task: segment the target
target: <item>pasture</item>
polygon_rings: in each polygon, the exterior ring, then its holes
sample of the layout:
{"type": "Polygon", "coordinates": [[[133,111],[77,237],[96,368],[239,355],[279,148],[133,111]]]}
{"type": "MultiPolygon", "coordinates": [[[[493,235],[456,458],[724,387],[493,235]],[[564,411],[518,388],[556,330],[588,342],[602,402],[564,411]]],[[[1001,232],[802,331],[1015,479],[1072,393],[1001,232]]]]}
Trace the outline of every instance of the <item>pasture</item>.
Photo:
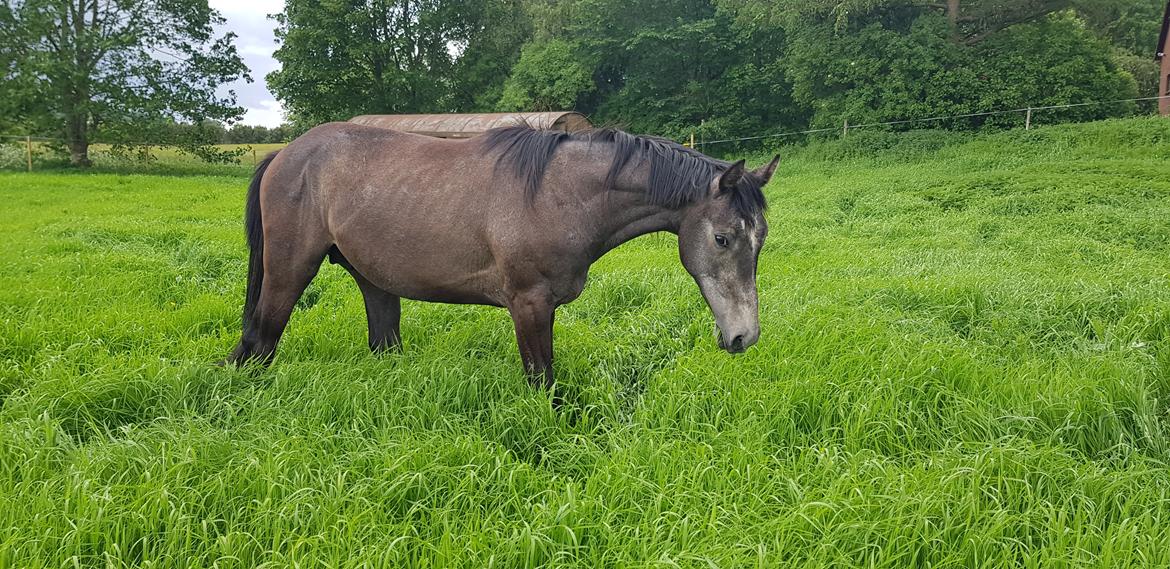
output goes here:
{"type": "Polygon", "coordinates": [[[361,296],[345,271],[327,264],[297,307],[273,368],[260,373],[214,368],[238,338],[246,259],[241,223],[246,177],[62,172],[0,174],[0,507],[0,567],[202,567],[991,566],[1170,566],[1170,120],[1134,119],[983,135],[851,133],[847,139],[792,149],[768,189],[770,234],[760,262],[761,341],[738,358],[716,348],[709,311],[678,258],[673,236],[645,236],[600,260],[581,299],[557,311],[555,365],[569,405],[559,414],[522,377],[510,319],[501,309],[403,302],[404,353],[369,356],[361,296]]]}

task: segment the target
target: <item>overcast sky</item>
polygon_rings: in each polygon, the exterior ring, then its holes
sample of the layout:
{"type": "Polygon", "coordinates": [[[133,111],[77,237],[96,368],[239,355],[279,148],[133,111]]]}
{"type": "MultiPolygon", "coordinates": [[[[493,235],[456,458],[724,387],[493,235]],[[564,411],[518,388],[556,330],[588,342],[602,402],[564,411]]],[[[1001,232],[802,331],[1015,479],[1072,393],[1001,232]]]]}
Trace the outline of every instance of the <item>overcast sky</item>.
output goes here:
{"type": "Polygon", "coordinates": [[[238,81],[222,88],[223,92],[229,89],[236,91],[238,104],[247,109],[242,123],[252,125],[277,126],[283,121],[282,108],[268,90],[264,79],[265,75],[280,67],[271,55],[277,47],[273,33],[276,23],[267,18],[268,14],[280,12],[284,4],[284,0],[209,0],[211,7],[219,11],[227,21],[218,32],[232,31],[238,34],[234,44],[250,71],[253,82],[238,81]]]}

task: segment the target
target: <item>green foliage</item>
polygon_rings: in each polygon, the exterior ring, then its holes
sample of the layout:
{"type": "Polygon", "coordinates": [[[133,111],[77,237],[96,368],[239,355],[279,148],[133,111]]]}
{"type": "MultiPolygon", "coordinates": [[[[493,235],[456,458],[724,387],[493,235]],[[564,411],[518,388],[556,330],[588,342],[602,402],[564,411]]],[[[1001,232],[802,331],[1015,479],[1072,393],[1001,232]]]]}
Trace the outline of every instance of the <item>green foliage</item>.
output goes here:
{"type": "Polygon", "coordinates": [[[517,64],[512,68],[499,103],[499,109],[507,111],[552,111],[579,108],[578,102],[588,98],[595,89],[592,79],[593,70],[581,53],[567,41],[554,39],[542,43],[525,45],[517,64]]]}
{"type": "MultiPolygon", "coordinates": [[[[213,28],[224,21],[204,0],[127,1],[123,0],[13,0],[0,9],[0,84],[5,90],[1,110],[11,113],[7,120],[36,132],[64,136],[74,165],[88,165],[88,144],[97,136],[108,142],[141,142],[143,134],[156,132],[179,119],[196,124],[206,119],[233,120],[242,114],[232,95],[220,96],[219,86],[248,75],[233,45],[234,34],[215,37],[213,28]]],[[[196,138],[169,141],[155,138],[150,142],[179,144],[198,154],[211,152],[203,141],[196,138]]]]}
{"type": "Polygon", "coordinates": [[[294,138],[290,125],[282,125],[272,128],[257,126],[237,124],[224,132],[220,142],[226,144],[270,144],[290,142],[294,138]]]}
{"type": "Polygon", "coordinates": [[[342,1],[290,1],[278,18],[277,36],[282,44],[275,54],[282,68],[267,75],[268,86],[284,102],[293,120],[312,124],[344,119],[369,112],[437,112],[443,110],[444,80],[449,74],[452,63],[447,43],[460,40],[457,21],[447,22],[447,16],[457,19],[455,2],[342,1]]]}
{"type": "Polygon", "coordinates": [[[224,142],[226,132],[221,122],[213,120],[205,120],[192,124],[176,123],[170,120],[159,120],[155,121],[142,121],[132,124],[122,124],[108,125],[101,133],[102,142],[110,144],[109,152],[117,158],[133,158],[146,162],[151,161],[153,146],[169,146],[180,152],[200,159],[209,163],[234,163],[246,152],[241,148],[226,149],[215,146],[224,142]]]}
{"type": "MultiPolygon", "coordinates": [[[[894,120],[1126,98],[1151,92],[1155,72],[1147,57],[1130,51],[1151,28],[1156,0],[1087,2],[1068,0],[969,0],[947,1],[907,0],[558,0],[478,0],[474,2],[375,0],[312,2],[294,0],[280,17],[284,69],[269,76],[270,85],[291,111],[300,132],[316,123],[366,113],[577,110],[595,121],[682,140],[694,135],[700,140],[758,136],[813,127],[894,120]]],[[[1136,112],[1133,105],[1080,108],[1048,115],[1049,121],[1094,119],[1136,112]]],[[[1017,125],[1020,116],[935,123],[946,128],[965,129],[1017,125]]]]}
{"type": "Polygon", "coordinates": [[[331,120],[345,120],[359,114],[470,111],[489,104],[482,99],[489,96],[493,105],[499,97],[500,89],[526,35],[523,11],[514,0],[478,0],[469,2],[448,0],[329,0],[290,0],[277,19],[281,46],[274,55],[283,67],[267,76],[268,85],[283,102],[300,129],[331,120]]]}
{"type": "Polygon", "coordinates": [[[867,133],[790,150],[768,189],[770,234],[759,263],[762,341],[735,358],[714,347],[711,317],[671,238],[641,238],[601,258],[581,299],[557,311],[557,376],[569,393],[569,410],[556,414],[520,374],[510,319],[498,308],[404,302],[405,351],[378,358],[368,355],[362,298],[345,270],[326,263],[293,317],[276,363],[266,372],[214,368],[237,340],[247,258],[240,221],[247,175],[176,177],[86,173],[0,174],[0,227],[11,250],[0,279],[0,567],[646,567],[1162,567],[1170,565],[1170,414],[1170,288],[1166,287],[1170,231],[1170,120],[1142,119],[988,133],[867,133]]]}
{"type": "Polygon", "coordinates": [[[1079,0],[1076,4],[1077,13],[1082,15],[1090,28],[1118,48],[1130,54],[1150,59],[1159,47],[1156,45],[1166,4],[1165,0],[1079,0]]]}
{"type": "MultiPolygon", "coordinates": [[[[534,40],[533,54],[551,50],[560,57],[575,57],[581,64],[563,63],[559,65],[521,62],[513,72],[522,71],[526,85],[554,85],[571,70],[576,98],[561,97],[557,103],[572,102],[575,109],[589,114],[597,123],[622,125],[637,132],[649,132],[681,139],[692,133],[708,138],[758,133],[798,119],[789,100],[789,89],[781,60],[783,34],[780,29],[737,26],[731,14],[704,0],[648,1],[582,0],[570,3],[573,9],[540,12],[534,25],[547,32],[534,40]],[[578,86],[586,67],[592,72],[587,89],[578,86]],[[630,12],[641,15],[636,18],[627,17],[630,12]],[[557,25],[541,20],[554,19],[557,25]]],[[[514,108],[525,99],[504,99],[505,107],[514,108]]]]}
{"type": "Polygon", "coordinates": [[[795,27],[788,46],[788,63],[795,101],[812,110],[810,125],[817,128],[839,126],[845,117],[855,124],[918,117],[958,114],[963,98],[980,95],[953,88],[953,83],[960,81],[972,82],[976,72],[962,65],[960,48],[947,41],[945,26],[938,17],[927,16],[914,21],[907,29],[898,29],[895,23],[874,22],[840,33],[831,24],[795,27]],[[937,82],[943,74],[957,76],[950,81],[937,82]]]}
{"type": "MultiPolygon", "coordinates": [[[[1114,58],[1118,67],[1132,75],[1136,80],[1141,98],[1158,96],[1160,66],[1152,56],[1161,47],[1156,45],[1166,4],[1163,0],[1082,0],[1077,3],[1077,13],[1082,16],[1088,28],[1111,44],[1114,49],[1114,58]]],[[[1148,108],[1152,110],[1157,106],[1149,103],[1148,108]]]]}
{"type": "Polygon", "coordinates": [[[478,0],[474,2],[463,2],[464,6],[476,10],[470,17],[473,27],[456,60],[450,85],[453,92],[450,108],[465,112],[487,112],[496,110],[505,88],[505,83],[513,67],[521,56],[521,48],[532,34],[530,17],[525,9],[526,2],[522,0],[478,0]]]}
{"type": "MultiPolygon", "coordinates": [[[[1040,22],[1016,25],[974,45],[953,42],[948,35],[948,25],[944,17],[929,13],[911,18],[901,14],[839,31],[829,24],[796,28],[789,43],[789,62],[796,101],[813,110],[813,127],[839,126],[845,117],[855,124],[963,114],[1090,101],[1104,101],[1131,98],[1138,94],[1132,76],[1117,68],[1108,46],[1088,33],[1079,21],[1069,16],[1053,16],[1040,22]]],[[[1078,107],[1049,115],[1060,120],[1086,120],[1132,113],[1134,105],[1078,107]]],[[[1013,115],[1005,117],[981,117],[944,123],[953,128],[1019,124],[1023,117],[1013,115]]]]}
{"type": "MultiPolygon", "coordinates": [[[[1115,63],[1118,68],[1133,77],[1137,87],[1139,97],[1145,98],[1158,96],[1161,67],[1160,63],[1145,55],[1136,55],[1120,50],[1115,50],[1113,57],[1115,63]]],[[[1156,108],[1156,102],[1146,103],[1151,112],[1156,108]]]]}
{"type": "MultiPolygon", "coordinates": [[[[989,39],[974,50],[972,65],[983,63],[978,69],[990,86],[980,101],[987,108],[1020,108],[1028,106],[1059,105],[1071,102],[1106,101],[1137,97],[1137,85],[1132,76],[1119,69],[1106,44],[1090,35],[1080,21],[1070,16],[1054,17],[1041,23],[1017,26],[989,39]]],[[[1132,104],[1082,107],[1052,112],[1058,120],[1079,121],[1130,114],[1135,108],[1132,104]]]]}
{"type": "Polygon", "coordinates": [[[21,43],[25,41],[25,32],[19,24],[16,13],[10,2],[0,3],[0,93],[4,94],[0,98],[0,132],[6,132],[20,124],[20,117],[26,112],[25,108],[29,102],[30,98],[27,93],[32,78],[18,71],[21,61],[21,43]]]}
{"type": "MultiPolygon", "coordinates": [[[[737,48],[744,46],[733,34],[728,19],[717,17],[711,3],[703,0],[668,2],[620,2],[613,0],[589,7],[584,13],[596,16],[583,21],[580,28],[590,49],[600,60],[599,90],[607,96],[598,104],[594,113],[603,121],[621,124],[637,132],[654,132],[678,138],[713,115],[713,106],[731,94],[724,86],[723,76],[735,61],[737,48]],[[654,15],[646,18],[626,18],[625,10],[654,15]]],[[[744,129],[760,126],[757,121],[751,121],[744,129]]]]}
{"type": "MultiPolygon", "coordinates": [[[[880,19],[897,18],[914,18],[929,14],[941,16],[947,21],[949,39],[956,44],[974,45],[1001,31],[1020,24],[1042,21],[1046,18],[1075,6],[1075,0],[1015,0],[1008,2],[1000,0],[723,0],[728,4],[757,19],[762,17],[782,21],[791,26],[812,20],[830,23],[839,31],[880,19]]],[[[1104,0],[1108,3],[1126,2],[1130,0],[1104,0]]],[[[1119,10],[1129,12],[1124,7],[1119,10]]]]}
{"type": "Polygon", "coordinates": [[[787,159],[795,155],[812,156],[827,162],[864,162],[867,166],[880,165],[902,165],[933,160],[941,150],[960,146],[975,138],[971,133],[940,129],[931,129],[903,131],[880,130],[875,128],[850,130],[848,136],[841,137],[836,132],[832,137],[816,138],[795,146],[786,146],[775,150],[787,159]]]}

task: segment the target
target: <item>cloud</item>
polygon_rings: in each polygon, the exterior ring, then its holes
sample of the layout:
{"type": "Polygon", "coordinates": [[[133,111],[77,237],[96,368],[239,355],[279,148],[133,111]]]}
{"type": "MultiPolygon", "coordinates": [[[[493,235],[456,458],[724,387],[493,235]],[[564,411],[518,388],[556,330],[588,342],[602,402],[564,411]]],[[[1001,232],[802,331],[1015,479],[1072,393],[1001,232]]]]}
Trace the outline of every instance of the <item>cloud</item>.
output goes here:
{"type": "Polygon", "coordinates": [[[228,21],[216,29],[218,33],[234,32],[237,36],[235,42],[237,50],[248,67],[253,80],[252,84],[242,80],[221,86],[220,93],[225,95],[228,90],[235,90],[238,103],[246,109],[242,124],[259,125],[270,127],[279,125],[283,119],[281,106],[267,88],[264,78],[268,73],[280,68],[279,63],[271,56],[278,46],[273,31],[277,23],[267,18],[268,14],[278,13],[283,10],[284,0],[210,0],[209,4],[228,21]]]}
{"type": "Polygon", "coordinates": [[[259,125],[271,128],[280,125],[284,120],[284,110],[280,104],[275,100],[269,99],[260,102],[257,107],[247,107],[245,115],[242,123],[249,125],[259,125]]]}

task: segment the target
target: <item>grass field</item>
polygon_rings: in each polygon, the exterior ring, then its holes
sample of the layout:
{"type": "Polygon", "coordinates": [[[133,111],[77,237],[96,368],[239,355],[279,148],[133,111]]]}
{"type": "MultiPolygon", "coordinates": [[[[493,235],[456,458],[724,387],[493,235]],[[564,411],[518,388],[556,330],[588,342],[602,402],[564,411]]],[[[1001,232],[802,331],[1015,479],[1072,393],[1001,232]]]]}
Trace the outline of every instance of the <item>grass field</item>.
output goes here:
{"type": "Polygon", "coordinates": [[[559,414],[521,377],[510,319],[501,309],[405,302],[405,353],[378,358],[367,355],[361,295],[341,269],[327,265],[298,306],[274,367],[259,375],[211,367],[237,340],[246,259],[240,222],[246,178],[62,173],[0,174],[0,499],[0,567],[299,567],[756,566],[995,567],[1170,566],[1170,120],[1139,119],[979,136],[864,133],[794,151],[769,188],[771,233],[760,264],[762,339],[740,358],[717,350],[703,299],[679,263],[673,238],[649,236],[616,250],[596,265],[583,297],[557,314],[555,363],[572,408],[559,414]]]}

